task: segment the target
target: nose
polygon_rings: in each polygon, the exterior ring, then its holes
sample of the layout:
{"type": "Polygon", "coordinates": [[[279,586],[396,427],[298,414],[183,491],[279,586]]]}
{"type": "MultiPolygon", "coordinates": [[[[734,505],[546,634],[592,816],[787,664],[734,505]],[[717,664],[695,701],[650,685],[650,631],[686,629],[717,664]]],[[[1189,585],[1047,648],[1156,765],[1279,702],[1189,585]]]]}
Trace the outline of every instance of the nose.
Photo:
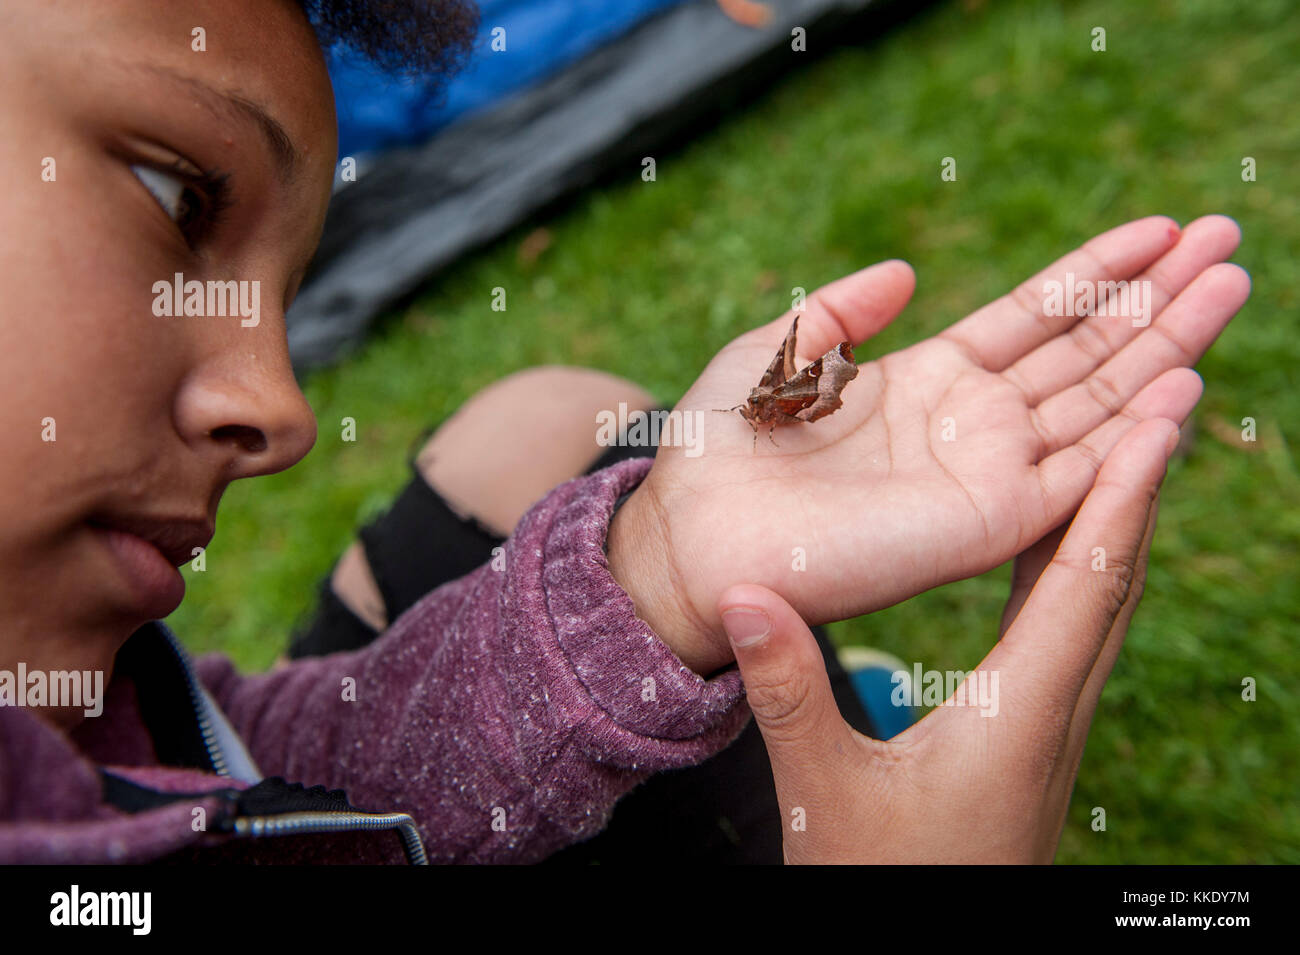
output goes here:
{"type": "Polygon", "coordinates": [[[300,460],[315,443],[317,429],[315,417],[294,376],[286,351],[279,348],[261,358],[247,349],[229,350],[196,369],[180,388],[175,409],[177,428],[190,446],[219,457],[227,481],[282,471],[300,460]]]}

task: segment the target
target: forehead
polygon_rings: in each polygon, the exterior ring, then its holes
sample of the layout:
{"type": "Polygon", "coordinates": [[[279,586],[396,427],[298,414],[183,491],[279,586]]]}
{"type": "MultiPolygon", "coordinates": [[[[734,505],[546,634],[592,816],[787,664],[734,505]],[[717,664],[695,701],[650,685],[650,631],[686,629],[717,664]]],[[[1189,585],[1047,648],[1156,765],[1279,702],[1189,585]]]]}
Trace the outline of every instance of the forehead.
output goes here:
{"type": "Polygon", "coordinates": [[[157,82],[159,88],[191,94],[196,109],[209,111],[220,120],[241,112],[261,126],[275,155],[287,165],[302,164],[305,172],[322,165],[333,169],[336,135],[332,92],[323,56],[310,25],[295,0],[192,0],[182,3],[153,0],[95,0],[91,3],[79,2],[38,5],[39,28],[50,56],[61,50],[63,59],[89,47],[90,60],[105,69],[123,70],[157,82]]]}

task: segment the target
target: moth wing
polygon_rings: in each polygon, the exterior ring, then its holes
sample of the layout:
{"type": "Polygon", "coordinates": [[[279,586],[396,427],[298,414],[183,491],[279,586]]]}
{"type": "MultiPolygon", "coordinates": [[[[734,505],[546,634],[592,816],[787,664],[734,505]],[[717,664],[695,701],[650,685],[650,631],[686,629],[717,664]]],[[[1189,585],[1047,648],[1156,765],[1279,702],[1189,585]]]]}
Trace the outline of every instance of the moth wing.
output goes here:
{"type": "Polygon", "coordinates": [[[774,397],[782,411],[809,423],[830,414],[842,406],[841,392],[848,382],[857,377],[858,369],[850,345],[846,340],[803,369],[774,391],[774,397]]]}
{"type": "Polygon", "coordinates": [[[761,380],[758,387],[762,389],[774,389],[794,377],[796,369],[795,351],[798,319],[797,314],[791,327],[782,345],[761,380]]]}

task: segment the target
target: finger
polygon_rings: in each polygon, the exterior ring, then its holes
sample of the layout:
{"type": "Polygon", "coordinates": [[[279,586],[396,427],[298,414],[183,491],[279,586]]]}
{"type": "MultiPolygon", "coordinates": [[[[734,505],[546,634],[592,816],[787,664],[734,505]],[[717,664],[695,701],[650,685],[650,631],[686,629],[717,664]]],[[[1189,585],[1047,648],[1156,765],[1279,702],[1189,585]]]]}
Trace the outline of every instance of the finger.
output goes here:
{"type": "Polygon", "coordinates": [[[1047,316],[1044,289],[1049,281],[1065,283],[1067,273],[1073,273],[1076,283],[1080,280],[1099,282],[1131,279],[1174,246],[1180,235],[1178,224],[1168,217],[1153,216],[1127,223],[1097,236],[1018,286],[1009,293],[978,310],[941,333],[939,337],[955,342],[982,367],[990,371],[1001,371],[1075,323],[1079,319],[1071,315],[1047,316]]]}
{"type": "Polygon", "coordinates": [[[1036,582],[1055,554],[1068,528],[1068,524],[1062,524],[1047,534],[1017,556],[1014,563],[1010,593],[1007,603],[1004,608],[999,630],[999,639],[1004,635],[1015,619],[1036,582]]]}
{"type": "MultiPolygon", "coordinates": [[[[1051,792],[1063,807],[1067,805],[1077,776],[1099,698],[1119,653],[1130,622],[1139,602],[1145,580],[1146,562],[1155,527],[1159,496],[1152,505],[1138,561],[1136,580],[1106,639],[1104,646],[1086,681],[1078,702],[1071,717],[1060,763],[1055,767],[1050,782],[1051,792]]],[[[1058,841],[1064,824],[1064,812],[1061,813],[1056,834],[1058,841]]]]}
{"type": "Polygon", "coordinates": [[[1132,618],[1140,601],[1145,586],[1150,549],[1157,521],[1159,501],[1158,495],[1150,510],[1146,529],[1137,561],[1134,584],[1124,605],[1112,626],[1097,660],[1088,676],[1071,720],[1067,751],[1076,770],[1082,755],[1093,717],[1101,695],[1120,652],[1132,618]]]}
{"type": "MultiPolygon", "coordinates": [[[[1018,771],[1035,773],[1046,787],[1042,805],[1059,807],[1056,812],[1045,815],[1039,824],[1055,826],[1051,838],[1051,855],[1059,840],[1097,702],[1121,647],[1129,622],[1141,596],[1158,502],[1158,493],[1150,508],[1136,563],[1136,578],[1105,637],[1103,646],[1086,679],[1073,711],[1067,716],[1059,703],[1054,705],[1050,696],[1036,702],[1034,693],[1022,694],[997,729],[1018,771]]],[[[1051,565],[1047,550],[1053,539],[1061,543],[1069,528],[1062,525],[1018,558],[1012,598],[1004,615],[1004,634],[1007,621],[1017,618],[1021,591],[1027,579],[1040,577],[1051,565]]],[[[989,675],[966,680],[966,706],[977,706],[981,715],[997,715],[1001,707],[997,678],[1007,658],[1000,645],[981,666],[989,675]]],[[[968,716],[976,710],[961,710],[958,714],[968,716]]],[[[1017,690],[1015,671],[1010,689],[1017,690]]]]}
{"type": "Polygon", "coordinates": [[[838,712],[820,650],[805,622],[785,600],[766,588],[756,585],[737,585],[724,592],[718,606],[746,688],[747,698],[767,747],[777,785],[778,796],[784,807],[787,794],[795,804],[807,805],[831,779],[826,774],[841,757],[851,730],[838,712]]]}
{"type": "Polygon", "coordinates": [[[998,672],[1001,684],[1012,696],[1005,706],[1009,738],[1046,741],[1042,726],[1066,728],[1111,631],[1134,589],[1141,546],[1146,534],[1151,508],[1179,433],[1173,422],[1159,419],[1139,424],[1110,454],[1048,567],[1044,570],[1008,632],[980,666],[998,672]],[[1039,723],[1039,732],[1029,727],[1027,723],[1039,723]]]}
{"type": "Polygon", "coordinates": [[[1050,454],[1071,444],[1118,413],[1133,396],[1155,378],[1170,369],[1194,366],[1245,302],[1251,290],[1248,274],[1235,264],[1219,264],[1202,273],[1144,333],[1131,342],[1082,381],[1044,400],[1035,410],[1034,418],[1044,441],[1043,453],[1050,454]]]}
{"type": "MultiPolygon", "coordinates": [[[[805,308],[801,311],[796,350],[801,361],[813,361],[846,339],[855,347],[866,341],[891,323],[908,303],[915,288],[915,274],[908,264],[900,260],[888,260],[847,275],[816,290],[808,297],[805,308]]],[[[755,347],[761,346],[765,364],[784,340],[796,313],[792,310],[751,333],[755,347]]]]}
{"type": "MultiPolygon", "coordinates": [[[[1201,218],[1187,226],[1177,244],[1157,262],[1139,276],[1136,281],[1150,283],[1150,311],[1139,321],[1137,316],[1121,317],[1107,311],[1099,302],[1095,314],[1080,321],[1011,365],[1001,374],[1020,390],[1031,407],[1083,379],[1149,327],[1143,323],[1156,320],[1164,310],[1186,287],[1211,266],[1227,260],[1239,245],[1241,233],[1236,223],[1228,217],[1216,215],[1201,218]]],[[[1185,333],[1180,327],[1168,327],[1167,332],[1176,339],[1185,333]]]]}
{"type": "Polygon", "coordinates": [[[1115,447],[1140,423],[1156,418],[1164,418],[1180,424],[1186,420],[1203,392],[1203,382],[1194,370],[1178,368],[1167,372],[1145,388],[1118,414],[1073,444],[1041,460],[1036,467],[1041,500],[1046,510],[1043,520],[1049,526],[1059,523],[1074,510],[1094,486],[1103,463],[1115,447]]]}

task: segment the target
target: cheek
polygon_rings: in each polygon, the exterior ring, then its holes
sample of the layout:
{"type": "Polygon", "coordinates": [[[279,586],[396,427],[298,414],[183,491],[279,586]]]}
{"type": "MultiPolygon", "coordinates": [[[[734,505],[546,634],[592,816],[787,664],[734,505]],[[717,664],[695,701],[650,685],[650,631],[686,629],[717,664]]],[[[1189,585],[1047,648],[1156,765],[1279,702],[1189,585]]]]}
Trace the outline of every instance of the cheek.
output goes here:
{"type": "Polygon", "coordinates": [[[186,329],[153,316],[151,286],[167,269],[131,229],[132,216],[111,217],[112,206],[79,178],[75,153],[59,164],[57,181],[0,191],[0,222],[22,223],[22,228],[0,230],[0,375],[5,399],[0,404],[0,434],[6,435],[6,453],[0,456],[0,524],[36,519],[35,509],[61,510],[76,503],[82,489],[138,454],[141,444],[157,439],[159,427],[170,427],[169,402],[189,351],[186,329]]]}

